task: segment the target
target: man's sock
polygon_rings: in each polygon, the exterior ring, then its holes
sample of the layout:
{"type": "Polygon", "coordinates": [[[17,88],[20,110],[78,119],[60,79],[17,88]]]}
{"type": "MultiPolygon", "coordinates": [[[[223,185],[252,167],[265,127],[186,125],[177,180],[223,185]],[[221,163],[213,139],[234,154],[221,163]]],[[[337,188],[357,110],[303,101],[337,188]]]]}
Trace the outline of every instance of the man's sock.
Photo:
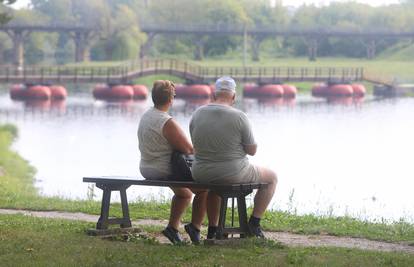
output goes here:
{"type": "Polygon", "coordinates": [[[171,230],[175,233],[178,233],[179,231],[173,227],[171,226],[167,226],[167,228],[171,230]]]}
{"type": "Polygon", "coordinates": [[[214,238],[217,231],[217,228],[219,227],[215,226],[208,226],[208,228],[207,239],[211,239],[214,238]]]}
{"type": "Polygon", "coordinates": [[[253,225],[254,226],[260,226],[260,220],[262,219],[252,216],[254,215],[252,215],[249,220],[249,224],[253,225]]]}

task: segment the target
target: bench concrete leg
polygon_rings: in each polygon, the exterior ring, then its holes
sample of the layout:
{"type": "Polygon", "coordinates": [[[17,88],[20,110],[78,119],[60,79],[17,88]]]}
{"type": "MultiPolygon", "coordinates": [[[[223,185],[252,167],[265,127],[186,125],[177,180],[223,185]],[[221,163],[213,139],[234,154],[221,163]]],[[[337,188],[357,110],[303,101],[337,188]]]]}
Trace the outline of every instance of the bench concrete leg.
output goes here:
{"type": "Polygon", "coordinates": [[[228,193],[230,192],[216,192],[221,198],[220,212],[219,223],[216,235],[216,239],[223,239],[227,238],[229,234],[240,234],[240,237],[243,238],[251,235],[248,225],[247,214],[247,210],[246,206],[245,197],[251,193],[252,193],[252,189],[247,191],[237,192],[228,193]],[[237,205],[239,220],[239,226],[234,228],[233,224],[234,216],[233,217],[234,211],[234,205],[232,205],[232,223],[231,227],[226,227],[225,223],[226,219],[227,203],[229,198],[237,198],[237,205]]]}
{"type": "Polygon", "coordinates": [[[124,188],[120,190],[120,193],[121,201],[123,216],[123,223],[120,224],[121,228],[127,228],[132,226],[129,215],[129,210],[127,198],[126,192],[126,188],[124,188]]]}
{"type": "Polygon", "coordinates": [[[109,224],[108,221],[110,204],[111,192],[111,190],[107,188],[102,188],[103,192],[101,207],[101,213],[96,226],[97,229],[107,229],[109,224]]]}
{"type": "Polygon", "coordinates": [[[225,224],[227,207],[228,199],[229,198],[225,196],[221,196],[220,214],[219,217],[219,223],[216,235],[216,239],[223,239],[224,237],[225,224]]]}
{"type": "Polygon", "coordinates": [[[132,226],[131,221],[129,215],[129,210],[126,192],[126,190],[129,186],[106,185],[96,184],[97,187],[103,190],[103,193],[101,207],[101,214],[96,225],[96,229],[103,230],[108,229],[109,224],[119,224],[121,228],[128,228],[132,226]],[[123,216],[122,218],[109,218],[110,200],[112,191],[119,191],[121,199],[121,204],[123,216]]]}
{"type": "Polygon", "coordinates": [[[240,237],[243,238],[247,236],[245,235],[249,235],[251,234],[248,226],[247,215],[247,211],[246,207],[245,196],[241,196],[237,198],[238,213],[239,219],[239,225],[241,232],[243,232],[246,234],[240,234],[240,237]]]}

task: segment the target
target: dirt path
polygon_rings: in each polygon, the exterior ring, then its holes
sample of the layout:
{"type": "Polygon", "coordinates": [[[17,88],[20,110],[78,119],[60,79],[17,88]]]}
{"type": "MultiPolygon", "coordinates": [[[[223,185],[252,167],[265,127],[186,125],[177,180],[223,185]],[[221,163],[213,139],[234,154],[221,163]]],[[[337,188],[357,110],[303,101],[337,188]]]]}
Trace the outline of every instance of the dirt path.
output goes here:
{"type": "MultiPolygon", "coordinates": [[[[303,247],[322,247],[326,246],[331,247],[337,247],[354,248],[366,250],[397,252],[414,253],[414,247],[404,243],[393,243],[369,240],[367,239],[347,237],[342,237],[323,235],[302,235],[283,232],[265,232],[266,237],[273,240],[276,240],[287,246],[292,247],[298,246],[303,247]]],[[[0,214],[22,214],[28,216],[59,219],[76,220],[90,222],[97,222],[99,216],[80,213],[59,212],[51,211],[32,211],[22,210],[0,209],[0,214]]],[[[143,220],[132,221],[134,226],[143,225],[156,225],[163,226],[167,224],[167,220],[155,220],[145,219],[143,220]]],[[[155,235],[159,242],[164,243],[168,243],[168,240],[161,235],[155,235]]]]}

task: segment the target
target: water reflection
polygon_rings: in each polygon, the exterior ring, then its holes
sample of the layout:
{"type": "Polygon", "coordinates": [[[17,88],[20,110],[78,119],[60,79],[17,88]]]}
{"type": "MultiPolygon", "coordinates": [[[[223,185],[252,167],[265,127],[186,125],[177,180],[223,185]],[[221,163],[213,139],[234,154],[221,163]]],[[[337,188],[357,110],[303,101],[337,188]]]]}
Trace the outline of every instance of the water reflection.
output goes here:
{"type": "MultiPolygon", "coordinates": [[[[411,191],[414,184],[411,157],[408,153],[414,150],[412,115],[414,111],[414,98],[381,100],[373,98],[332,100],[317,99],[299,94],[296,99],[238,99],[236,106],[246,112],[251,120],[259,150],[256,156],[251,158],[252,162],[272,168],[277,172],[280,179],[276,195],[272,202],[272,207],[299,213],[347,215],[370,219],[381,218],[397,220],[402,217],[414,222],[414,196],[411,191]]],[[[92,175],[116,175],[139,176],[139,154],[136,133],[140,117],[151,104],[151,100],[119,102],[94,101],[89,95],[77,94],[62,102],[26,103],[11,101],[8,95],[4,94],[0,96],[0,121],[14,123],[19,127],[20,137],[13,147],[37,168],[36,183],[43,195],[59,195],[71,198],[85,198],[94,194],[100,197],[100,191],[88,192],[88,185],[82,183],[81,177],[92,175]]],[[[198,107],[209,103],[210,99],[175,99],[172,113],[188,135],[188,125],[191,115],[198,107]]],[[[167,188],[133,187],[128,192],[129,199],[168,198],[172,195],[167,188]]]]}
{"type": "Polygon", "coordinates": [[[332,97],[327,97],[326,100],[328,104],[341,105],[349,106],[350,105],[358,105],[363,103],[364,102],[364,98],[362,97],[338,97],[330,96],[332,97]]]}

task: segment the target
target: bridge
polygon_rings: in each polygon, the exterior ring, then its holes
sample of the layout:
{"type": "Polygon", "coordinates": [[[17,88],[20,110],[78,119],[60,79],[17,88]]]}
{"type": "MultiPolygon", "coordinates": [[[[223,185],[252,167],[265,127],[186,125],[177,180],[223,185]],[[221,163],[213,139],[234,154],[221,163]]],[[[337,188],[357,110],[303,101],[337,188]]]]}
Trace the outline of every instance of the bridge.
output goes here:
{"type": "Polygon", "coordinates": [[[66,33],[74,40],[75,46],[75,62],[87,61],[89,54],[89,47],[94,37],[98,36],[98,32],[97,28],[81,26],[57,25],[26,25],[8,24],[0,27],[0,31],[6,32],[13,42],[13,64],[22,67],[24,64],[24,43],[28,36],[33,32],[66,33]]]}
{"type": "Polygon", "coordinates": [[[42,67],[38,66],[26,67],[20,70],[12,66],[0,66],[0,83],[9,83],[44,84],[69,83],[93,83],[126,84],[131,83],[134,79],[150,75],[165,74],[176,76],[185,80],[189,83],[211,83],[221,76],[228,75],[234,77],[238,82],[263,84],[293,82],[330,82],[334,83],[355,82],[367,81],[388,86],[392,86],[392,80],[383,78],[379,79],[372,75],[367,75],[364,68],[342,67],[263,67],[259,66],[253,67],[219,67],[203,66],[187,62],[174,59],[156,59],[152,60],[140,60],[123,63],[118,66],[108,67],[44,66],[42,67]]]}
{"type": "MultiPolygon", "coordinates": [[[[317,59],[318,43],[321,39],[330,37],[341,38],[358,38],[366,49],[367,53],[367,58],[374,58],[378,41],[385,39],[410,39],[414,38],[414,31],[370,30],[354,30],[334,28],[313,28],[281,27],[277,25],[270,27],[251,27],[240,25],[217,24],[213,25],[187,25],[171,23],[167,25],[151,24],[143,22],[140,25],[141,31],[146,33],[148,37],[146,43],[142,44],[139,57],[143,58],[148,54],[148,50],[153,44],[154,37],[161,34],[178,35],[193,35],[194,43],[196,47],[194,55],[196,59],[201,59],[203,55],[203,49],[204,45],[202,36],[209,35],[221,36],[235,35],[243,36],[243,41],[244,51],[246,51],[247,39],[248,35],[252,37],[252,56],[253,60],[259,60],[259,55],[260,45],[263,40],[269,37],[302,37],[308,48],[308,55],[311,60],[317,59]]],[[[68,33],[74,41],[76,46],[75,57],[76,62],[84,61],[88,60],[89,54],[89,49],[94,38],[99,36],[99,29],[94,27],[59,25],[28,25],[9,24],[0,27],[0,31],[6,32],[13,41],[14,53],[14,65],[22,67],[24,64],[23,59],[24,49],[23,44],[25,39],[33,32],[47,32],[68,33]]]]}
{"type": "Polygon", "coordinates": [[[319,40],[326,38],[357,38],[361,40],[361,45],[365,46],[367,53],[367,58],[374,58],[376,53],[376,48],[378,41],[386,39],[412,39],[414,36],[414,30],[403,31],[387,30],[361,30],[334,28],[318,27],[311,28],[295,27],[285,27],[277,25],[261,27],[251,27],[244,25],[230,25],[226,24],[204,25],[199,25],[177,24],[171,23],[167,25],[151,24],[140,22],[141,31],[146,33],[148,37],[147,43],[142,46],[141,53],[141,58],[144,57],[152,43],[154,36],[161,34],[176,35],[185,34],[194,36],[194,42],[197,47],[195,54],[195,59],[200,59],[203,53],[203,49],[204,43],[201,37],[207,35],[212,36],[223,36],[234,35],[243,36],[243,45],[247,43],[247,36],[252,36],[252,44],[253,60],[259,60],[259,48],[262,41],[267,38],[272,37],[300,37],[304,39],[308,49],[308,55],[311,60],[315,60],[317,55],[318,45],[319,40]]]}

